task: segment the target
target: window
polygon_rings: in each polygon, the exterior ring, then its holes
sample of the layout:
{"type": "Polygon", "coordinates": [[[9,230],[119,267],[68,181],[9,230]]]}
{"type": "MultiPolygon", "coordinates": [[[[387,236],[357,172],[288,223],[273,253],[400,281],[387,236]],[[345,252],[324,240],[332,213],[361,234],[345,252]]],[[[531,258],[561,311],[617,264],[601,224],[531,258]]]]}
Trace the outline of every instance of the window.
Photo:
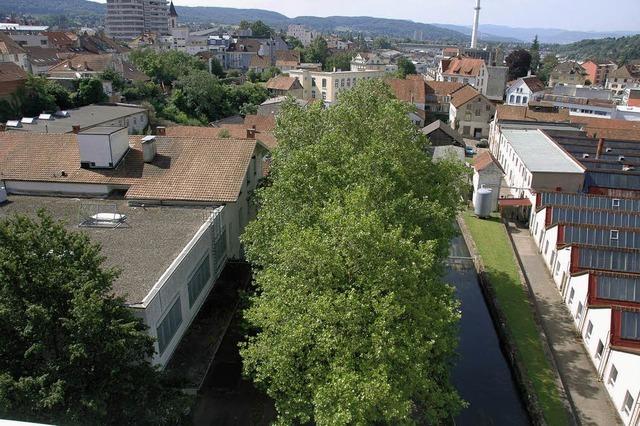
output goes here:
{"type": "Polygon", "coordinates": [[[575,289],[573,288],[571,288],[570,294],[568,302],[569,306],[570,305],[572,304],[575,294],[575,289]]]}
{"type": "Polygon", "coordinates": [[[510,101],[510,103],[514,103],[515,101],[515,95],[511,94],[510,97],[509,103],[510,101]]]}
{"type": "Polygon", "coordinates": [[[346,86],[349,87],[351,86],[351,79],[349,78],[347,78],[346,82],[346,86]]]}
{"type": "Polygon", "coordinates": [[[207,254],[200,262],[200,263],[189,280],[188,283],[189,305],[191,308],[195,302],[205,286],[207,285],[211,277],[210,260],[207,254]]]}
{"type": "Polygon", "coordinates": [[[582,302],[579,302],[576,314],[576,318],[579,322],[581,319],[583,309],[583,305],[582,302]]]}
{"type": "Polygon", "coordinates": [[[608,380],[608,384],[613,385],[611,386],[615,385],[615,383],[617,379],[618,374],[618,370],[616,369],[615,365],[612,365],[609,376],[608,380]]]}
{"type": "Polygon", "coordinates": [[[600,341],[599,339],[598,344],[596,350],[595,358],[599,361],[602,357],[604,350],[604,345],[601,339],[600,341]]]}
{"type": "Polygon", "coordinates": [[[480,110],[479,108],[475,110],[475,116],[478,117],[481,115],[481,108],[480,110]]]}
{"type": "Polygon", "coordinates": [[[465,121],[470,121],[472,117],[471,113],[470,111],[466,111],[465,114],[465,121]]]}
{"type": "Polygon", "coordinates": [[[620,199],[614,199],[616,198],[612,199],[612,207],[620,207],[620,199]]]}
{"type": "Polygon", "coordinates": [[[628,390],[625,395],[625,398],[623,403],[622,410],[625,414],[629,415],[633,406],[634,400],[634,399],[628,390]]]}
{"type": "Polygon", "coordinates": [[[549,242],[548,240],[545,244],[545,248],[544,253],[546,255],[548,251],[549,247],[549,242]]]}
{"type": "Polygon", "coordinates": [[[623,339],[636,340],[640,340],[640,312],[624,311],[622,313],[621,336],[623,339]]]}
{"type": "Polygon", "coordinates": [[[587,340],[589,340],[592,334],[593,330],[593,323],[590,321],[589,320],[585,336],[586,341],[587,340]]]}
{"type": "Polygon", "coordinates": [[[157,335],[159,354],[162,354],[176,333],[182,322],[181,307],[180,302],[180,298],[179,296],[157,328],[157,335]]]}
{"type": "Polygon", "coordinates": [[[328,79],[324,78],[322,80],[322,87],[323,89],[327,87],[327,80],[328,79]]]}
{"type": "Polygon", "coordinates": [[[601,276],[597,280],[597,297],[602,299],[628,301],[633,302],[640,302],[640,281],[633,278],[611,277],[601,276]]]}
{"type": "Polygon", "coordinates": [[[610,239],[613,240],[618,240],[619,238],[619,231],[617,230],[610,230],[610,239]]]}
{"type": "Polygon", "coordinates": [[[340,86],[343,87],[345,86],[345,80],[344,78],[340,80],[340,86]]]}
{"type": "Polygon", "coordinates": [[[524,96],[522,100],[522,103],[525,104],[528,102],[528,97],[526,96],[524,96]]]}

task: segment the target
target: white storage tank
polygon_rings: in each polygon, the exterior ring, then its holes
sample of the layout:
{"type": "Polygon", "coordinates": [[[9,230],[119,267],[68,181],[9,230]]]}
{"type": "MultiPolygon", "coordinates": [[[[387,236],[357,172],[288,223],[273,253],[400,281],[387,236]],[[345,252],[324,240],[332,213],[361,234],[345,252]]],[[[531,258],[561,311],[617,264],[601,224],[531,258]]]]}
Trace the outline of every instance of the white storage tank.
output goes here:
{"type": "Polygon", "coordinates": [[[474,202],[475,208],[474,212],[477,217],[482,218],[486,218],[490,217],[492,210],[492,189],[483,187],[481,187],[476,191],[475,198],[474,202]]]}

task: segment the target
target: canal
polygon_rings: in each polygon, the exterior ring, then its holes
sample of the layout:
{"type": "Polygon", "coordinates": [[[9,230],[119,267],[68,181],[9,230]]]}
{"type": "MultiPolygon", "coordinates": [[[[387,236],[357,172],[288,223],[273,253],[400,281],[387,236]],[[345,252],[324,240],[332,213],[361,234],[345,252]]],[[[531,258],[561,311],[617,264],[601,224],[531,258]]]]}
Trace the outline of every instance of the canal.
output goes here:
{"type": "Polygon", "coordinates": [[[452,379],[462,398],[470,405],[455,418],[456,425],[529,425],[528,417],[520,397],[510,369],[500,347],[500,343],[482,293],[476,272],[467,247],[462,236],[453,239],[450,253],[451,259],[445,280],[455,287],[457,296],[460,301],[462,314],[458,349],[459,357],[453,371],[452,379]]]}
{"type": "MultiPolygon", "coordinates": [[[[506,360],[501,351],[499,341],[481,291],[473,264],[469,259],[470,255],[462,237],[452,240],[450,265],[445,278],[447,282],[454,286],[461,305],[462,316],[460,326],[459,356],[452,374],[452,379],[461,396],[470,405],[455,418],[455,425],[528,425],[528,419],[506,360]]],[[[230,425],[268,425],[276,418],[272,402],[264,395],[255,389],[251,383],[241,378],[241,361],[237,348],[241,336],[238,329],[232,326],[223,341],[208,377],[199,396],[194,415],[194,424],[223,426],[230,425]]]]}

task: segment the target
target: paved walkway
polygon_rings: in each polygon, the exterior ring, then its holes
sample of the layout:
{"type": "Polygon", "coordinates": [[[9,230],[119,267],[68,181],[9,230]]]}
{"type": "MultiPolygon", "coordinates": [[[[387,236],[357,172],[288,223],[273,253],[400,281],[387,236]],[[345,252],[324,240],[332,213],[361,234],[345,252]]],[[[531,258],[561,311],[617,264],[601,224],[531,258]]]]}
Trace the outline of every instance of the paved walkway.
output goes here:
{"type": "Polygon", "coordinates": [[[582,425],[611,425],[622,424],[602,383],[598,381],[595,368],[591,362],[585,349],[576,333],[572,319],[562,300],[561,296],[546,267],[528,230],[517,228],[510,223],[509,230],[524,268],[524,272],[531,285],[545,330],[560,374],[567,392],[568,392],[577,412],[578,419],[582,425]]]}

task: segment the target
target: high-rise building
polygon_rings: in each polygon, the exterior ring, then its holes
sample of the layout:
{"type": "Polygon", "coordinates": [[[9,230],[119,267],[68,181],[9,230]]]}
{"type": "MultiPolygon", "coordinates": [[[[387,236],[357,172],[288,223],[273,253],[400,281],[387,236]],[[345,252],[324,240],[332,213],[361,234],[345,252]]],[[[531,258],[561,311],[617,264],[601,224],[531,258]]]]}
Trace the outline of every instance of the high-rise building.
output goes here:
{"type": "Polygon", "coordinates": [[[169,18],[167,4],[167,0],[107,0],[107,8],[106,27],[108,35],[116,39],[130,40],[145,33],[167,34],[169,18]]]}

